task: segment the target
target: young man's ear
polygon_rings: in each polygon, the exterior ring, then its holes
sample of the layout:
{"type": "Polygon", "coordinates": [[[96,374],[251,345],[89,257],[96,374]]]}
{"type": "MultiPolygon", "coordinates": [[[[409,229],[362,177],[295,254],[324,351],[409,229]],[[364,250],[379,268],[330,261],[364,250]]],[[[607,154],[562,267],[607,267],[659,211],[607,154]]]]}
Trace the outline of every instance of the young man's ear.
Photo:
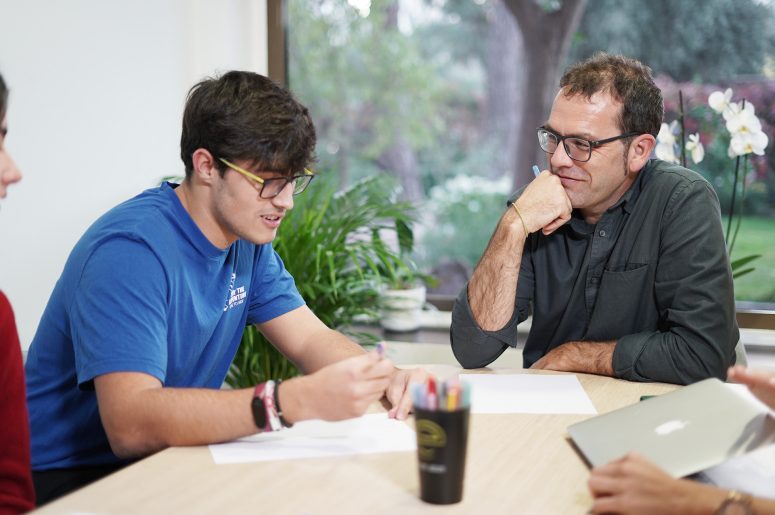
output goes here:
{"type": "Polygon", "coordinates": [[[213,180],[215,175],[220,173],[216,165],[214,156],[207,150],[199,147],[192,155],[193,168],[192,177],[199,181],[205,182],[209,182],[213,180]]]}
{"type": "Polygon", "coordinates": [[[628,172],[633,173],[637,173],[647,162],[656,144],[656,140],[651,134],[642,134],[633,139],[628,152],[627,164],[628,172]]]}

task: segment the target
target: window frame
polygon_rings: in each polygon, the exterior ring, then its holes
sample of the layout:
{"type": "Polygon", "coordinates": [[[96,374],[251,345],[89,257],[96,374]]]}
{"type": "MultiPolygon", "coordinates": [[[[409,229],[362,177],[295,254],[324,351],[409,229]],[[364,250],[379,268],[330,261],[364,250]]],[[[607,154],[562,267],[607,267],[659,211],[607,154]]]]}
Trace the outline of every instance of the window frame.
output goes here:
{"type": "MultiPolygon", "coordinates": [[[[287,49],[288,33],[287,0],[267,0],[267,37],[268,59],[268,77],[287,87],[289,83],[288,76],[288,53],[287,49]]],[[[736,301],[736,314],[739,327],[751,329],[764,329],[775,330],[775,308],[770,304],[745,301],[736,301]]],[[[433,295],[432,303],[437,305],[440,309],[451,308],[457,296],[451,295],[433,295]]]]}

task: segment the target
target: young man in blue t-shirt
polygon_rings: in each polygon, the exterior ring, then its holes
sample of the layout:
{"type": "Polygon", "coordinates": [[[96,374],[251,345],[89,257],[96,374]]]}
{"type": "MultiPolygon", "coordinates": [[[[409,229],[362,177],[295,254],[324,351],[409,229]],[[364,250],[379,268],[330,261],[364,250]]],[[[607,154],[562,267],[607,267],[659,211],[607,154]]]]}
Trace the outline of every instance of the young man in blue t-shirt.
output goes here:
{"type": "Polygon", "coordinates": [[[409,411],[408,381],[424,379],[422,370],[403,371],[325,326],[307,307],[271,243],[296,194],[303,192],[313,175],[305,168],[312,159],[316,136],[308,111],[285,90],[264,77],[250,72],[230,72],[217,79],[207,79],[191,88],[184,112],[180,150],[187,176],[181,185],[163,184],[121,204],[99,218],[76,244],[55,287],[30,348],[26,368],[32,442],[33,473],[39,505],[120,467],[128,461],[174,445],[198,445],[230,440],[264,430],[276,430],[304,419],[338,420],[362,415],[369,404],[386,395],[393,407],[389,415],[403,419],[409,411]],[[220,390],[246,324],[255,324],[279,350],[297,364],[307,375],[276,384],[272,380],[249,389],[220,390]]]}

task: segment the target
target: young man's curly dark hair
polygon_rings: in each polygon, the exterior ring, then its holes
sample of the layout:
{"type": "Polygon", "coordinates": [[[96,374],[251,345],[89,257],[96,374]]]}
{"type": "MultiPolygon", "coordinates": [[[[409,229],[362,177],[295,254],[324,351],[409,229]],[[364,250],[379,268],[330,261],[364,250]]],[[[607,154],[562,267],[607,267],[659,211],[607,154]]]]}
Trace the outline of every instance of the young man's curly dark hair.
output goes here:
{"type": "MultiPolygon", "coordinates": [[[[193,86],[189,92],[183,116],[181,143],[181,158],[185,164],[186,178],[190,177],[193,169],[192,154],[199,148],[207,149],[216,159],[223,158],[231,161],[244,160],[264,171],[274,171],[287,176],[300,173],[313,160],[316,141],[315,129],[307,108],[297,101],[290,92],[266,77],[255,73],[243,71],[231,71],[217,78],[208,78],[193,86]]],[[[223,173],[226,167],[216,161],[219,170],[223,173]]]]}

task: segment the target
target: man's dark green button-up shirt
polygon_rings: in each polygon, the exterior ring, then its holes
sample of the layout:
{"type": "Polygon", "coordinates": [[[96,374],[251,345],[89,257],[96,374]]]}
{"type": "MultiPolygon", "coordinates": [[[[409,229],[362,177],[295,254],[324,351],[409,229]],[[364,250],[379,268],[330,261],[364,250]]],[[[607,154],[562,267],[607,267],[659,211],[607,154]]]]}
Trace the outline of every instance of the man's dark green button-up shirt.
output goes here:
{"type": "Polygon", "coordinates": [[[569,341],[616,341],[613,359],[614,376],[630,380],[686,384],[709,377],[725,378],[727,367],[733,364],[739,333],[735,317],[733,285],[720,219],[719,200],[709,183],[694,171],[653,159],[642,169],[632,187],[593,225],[588,225],[575,210],[570,222],[548,237],[539,232],[530,235],[524,246],[514,316],[503,329],[491,332],[480,329],[474,321],[464,287],[453,309],[451,336],[454,354],[466,369],[487,366],[509,346],[516,346],[517,324],[527,318],[532,303],[532,326],[523,351],[524,367],[528,367],[552,349],[569,341]]]}

